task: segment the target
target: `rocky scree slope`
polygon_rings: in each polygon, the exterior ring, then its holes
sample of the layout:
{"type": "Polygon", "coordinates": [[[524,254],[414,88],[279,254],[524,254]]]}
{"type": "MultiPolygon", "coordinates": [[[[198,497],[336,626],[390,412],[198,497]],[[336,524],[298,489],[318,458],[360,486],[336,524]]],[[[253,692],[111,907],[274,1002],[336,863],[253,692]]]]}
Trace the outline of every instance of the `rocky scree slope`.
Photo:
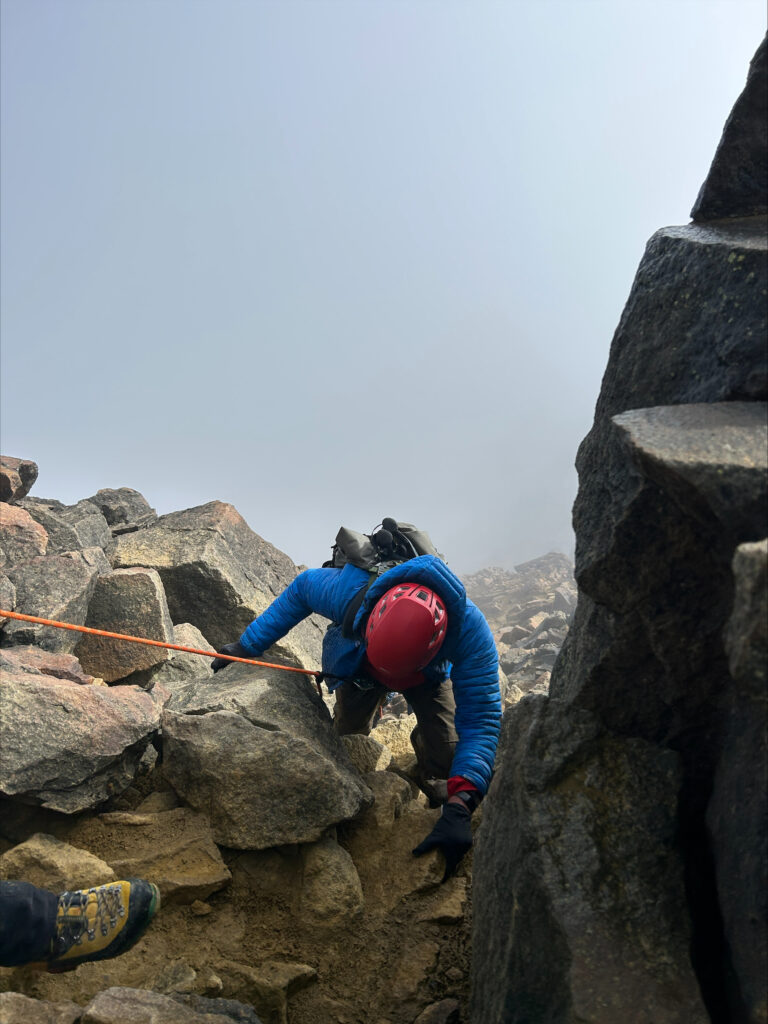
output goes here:
{"type": "MultiPolygon", "coordinates": [[[[0,1020],[89,1022],[235,1020],[446,1024],[464,1019],[469,986],[471,856],[445,885],[440,854],[414,860],[410,851],[430,830],[438,814],[406,777],[414,761],[409,737],[416,720],[393,701],[372,737],[337,737],[330,726],[329,704],[306,675],[233,664],[214,677],[206,658],[7,619],[0,630],[0,878],[24,879],[58,892],[128,876],[148,877],[160,886],[164,908],[141,943],[124,956],[56,977],[21,969],[0,971],[0,1020]]],[[[137,490],[104,490],[72,505],[29,495],[38,473],[32,461],[2,458],[0,462],[0,592],[4,609],[208,650],[234,638],[297,574],[291,559],[254,534],[232,507],[218,502],[159,518],[137,490]]],[[[524,624],[534,654],[534,636],[555,599],[565,565],[547,575],[548,555],[537,579],[531,563],[515,576],[518,587],[498,623],[524,624]]],[[[305,621],[264,657],[289,666],[318,668],[324,619],[305,621]]]]}
{"type": "Polygon", "coordinates": [[[468,576],[464,579],[468,594],[483,612],[494,634],[499,655],[505,705],[511,705],[528,693],[548,693],[552,667],[567,635],[576,604],[577,593],[572,562],[563,554],[552,552],[546,555],[519,565],[512,571],[494,567],[468,576]]]}
{"type": "Polygon", "coordinates": [[[752,61],[744,92],[736,103],[688,226],[661,229],[650,239],[613,341],[592,428],[578,451],[579,490],[574,509],[578,607],[553,671],[549,695],[528,696],[505,714],[496,773],[484,806],[485,822],[475,851],[472,1022],[603,1024],[624,1020],[645,1024],[766,1024],[768,983],[768,809],[766,802],[767,511],[766,348],[768,145],[768,67],[764,40],[752,61]]]}

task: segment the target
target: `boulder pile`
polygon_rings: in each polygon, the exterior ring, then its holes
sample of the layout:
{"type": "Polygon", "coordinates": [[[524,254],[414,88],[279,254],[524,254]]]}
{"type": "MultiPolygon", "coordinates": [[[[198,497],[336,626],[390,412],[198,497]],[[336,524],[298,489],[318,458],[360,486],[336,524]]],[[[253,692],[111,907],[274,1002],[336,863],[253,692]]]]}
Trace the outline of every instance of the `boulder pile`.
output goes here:
{"type": "Polygon", "coordinates": [[[469,596],[485,615],[496,639],[501,671],[506,678],[505,703],[510,706],[527,693],[548,693],[552,668],[565,639],[576,604],[577,593],[572,562],[563,553],[551,553],[519,565],[512,571],[495,567],[467,576],[464,581],[469,596]]]}
{"type": "MultiPolygon", "coordinates": [[[[130,877],[148,878],[160,886],[163,908],[145,937],[129,954],[58,977],[0,968],[0,1020],[124,1024],[128,1020],[286,1023],[303,1024],[323,1020],[450,1024],[468,995],[469,857],[459,876],[443,886],[444,862],[436,851],[417,861],[410,852],[431,830],[438,815],[402,769],[413,764],[409,717],[396,718],[377,737],[339,737],[332,728],[329,702],[306,673],[236,663],[213,675],[210,658],[6,617],[0,623],[0,879],[22,879],[57,892],[130,877]]],[[[159,517],[140,493],[128,488],[101,491],[72,505],[28,495],[38,473],[33,461],[2,457],[0,461],[0,590],[2,610],[209,651],[232,639],[288,585],[299,570],[288,557],[254,533],[234,509],[221,501],[159,517]]],[[[264,659],[289,669],[318,668],[324,620],[311,616],[265,654],[264,659]]]]}
{"type": "Polygon", "coordinates": [[[472,1021],[518,1024],[543,1021],[766,1024],[768,947],[766,755],[768,375],[766,363],[768,59],[764,40],[754,59],[688,226],[662,229],[650,239],[612,345],[592,428],[578,452],[579,490],[574,509],[578,603],[572,624],[552,674],[549,695],[529,695],[507,713],[475,858],[472,1021]]]}
{"type": "MultiPolygon", "coordinates": [[[[234,509],[220,501],[158,518],[141,494],[128,488],[104,490],[73,505],[27,496],[38,469],[28,460],[2,458],[4,489],[11,501],[0,503],[0,547],[2,610],[211,651],[234,637],[292,580],[298,571],[288,557],[254,533],[234,509]]],[[[128,788],[139,770],[149,770],[157,756],[153,742],[167,713],[167,736],[174,734],[170,724],[179,717],[168,707],[176,690],[194,681],[203,686],[212,678],[209,658],[7,618],[0,633],[0,665],[4,674],[0,695],[0,795],[66,813],[93,809],[128,788]]],[[[322,634],[321,620],[313,617],[300,625],[269,653],[272,660],[296,667],[318,666],[322,634]]],[[[298,681],[315,699],[314,714],[327,717],[307,676],[298,681]]],[[[356,814],[365,798],[361,791],[336,820],[356,814]]],[[[265,669],[263,686],[284,690],[265,669]]],[[[194,708],[198,726],[205,720],[199,707],[194,708]]]]}

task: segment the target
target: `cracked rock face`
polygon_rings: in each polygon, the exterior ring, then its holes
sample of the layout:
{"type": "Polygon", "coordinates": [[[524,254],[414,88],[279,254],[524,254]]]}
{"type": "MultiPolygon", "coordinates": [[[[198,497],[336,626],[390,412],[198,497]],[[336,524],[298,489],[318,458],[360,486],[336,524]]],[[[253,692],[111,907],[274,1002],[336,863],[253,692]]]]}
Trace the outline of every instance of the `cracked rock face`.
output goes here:
{"type": "Polygon", "coordinates": [[[726,724],[706,819],[714,858],[718,896],[733,965],[748,1021],[768,1020],[768,928],[768,893],[765,882],[768,859],[768,793],[765,786],[768,748],[768,540],[739,546],[733,560],[734,600],[724,639],[733,683],[721,712],[726,724]]]}
{"type": "Polygon", "coordinates": [[[617,1021],[765,1021],[766,899],[768,848],[766,795],[765,566],[768,366],[765,342],[768,281],[766,218],[750,205],[750,182],[734,180],[743,156],[764,150],[765,121],[752,118],[755,84],[764,78],[765,52],[762,45],[696,207],[697,224],[659,230],[649,242],[612,343],[592,429],[578,450],[579,491],[575,504],[577,608],[552,674],[549,698],[526,698],[506,713],[496,772],[486,803],[474,862],[473,1024],[499,1018],[514,1024],[543,1020],[607,1024],[617,1021]]]}
{"type": "Polygon", "coordinates": [[[768,432],[765,403],[715,403],[636,410],[613,418],[612,462],[625,466],[626,487],[613,497],[614,516],[603,526],[604,544],[580,570],[581,595],[575,622],[552,678],[552,694],[594,711],[607,727],[662,743],[679,739],[685,747],[692,717],[717,715],[713,702],[730,684],[722,638],[732,589],[730,561],[737,544],[759,537],[765,528],[768,432]]]}
{"type": "Polygon", "coordinates": [[[134,779],[138,764],[159,724],[159,711],[149,696],[134,687],[107,687],[88,686],[44,676],[4,674],[3,684],[0,688],[0,795],[70,814],[92,808],[127,788],[134,779]]]}
{"type": "Polygon", "coordinates": [[[740,232],[736,225],[663,229],[650,240],[614,339],[595,415],[594,426],[578,450],[579,491],[574,507],[577,581],[611,539],[606,533],[622,513],[617,505],[632,484],[632,468],[613,443],[611,417],[631,410],[672,405],[766,400],[768,396],[768,367],[765,340],[766,239],[764,223],[748,222],[740,232]]]}
{"type": "Polygon", "coordinates": [[[625,743],[605,734],[590,713],[574,714],[561,702],[536,696],[525,698],[505,719],[499,767],[486,804],[475,856],[475,876],[495,874],[495,883],[484,885],[476,895],[474,914],[495,940],[483,942],[483,955],[492,958],[475,985],[473,996],[475,1019],[515,1021],[574,1020],[606,1023],[623,1019],[658,1024],[705,1024],[708,1020],[689,957],[690,934],[685,906],[682,859],[675,846],[677,800],[681,774],[678,756],[637,739],[625,743]],[[509,931],[502,937],[499,921],[507,920],[509,931]],[[506,794],[503,800],[494,799],[498,790],[506,794]]]}

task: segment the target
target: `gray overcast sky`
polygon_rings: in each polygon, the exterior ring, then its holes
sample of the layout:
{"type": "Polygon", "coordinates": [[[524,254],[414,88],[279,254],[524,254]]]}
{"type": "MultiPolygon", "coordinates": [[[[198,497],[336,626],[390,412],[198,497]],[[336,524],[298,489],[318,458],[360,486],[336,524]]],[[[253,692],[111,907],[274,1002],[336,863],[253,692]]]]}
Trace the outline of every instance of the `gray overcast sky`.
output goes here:
{"type": "Polygon", "coordinates": [[[320,564],[340,523],[366,531],[388,514],[424,526],[459,571],[520,562],[554,549],[572,553],[570,511],[576,488],[574,453],[590,425],[610,342],[646,241],[662,225],[685,222],[765,28],[764,0],[406,0],[0,0],[2,451],[40,464],[35,494],[72,502],[102,487],[134,486],[162,513],[218,499],[233,503],[252,527],[298,562],[320,564]]]}

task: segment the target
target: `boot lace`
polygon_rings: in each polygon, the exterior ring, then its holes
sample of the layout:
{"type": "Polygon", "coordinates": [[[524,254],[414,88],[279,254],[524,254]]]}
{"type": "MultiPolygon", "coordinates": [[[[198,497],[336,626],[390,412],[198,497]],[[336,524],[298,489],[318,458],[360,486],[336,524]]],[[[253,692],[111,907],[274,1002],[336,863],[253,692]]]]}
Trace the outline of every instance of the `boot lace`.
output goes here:
{"type": "Polygon", "coordinates": [[[74,945],[81,945],[85,936],[90,941],[95,940],[97,929],[105,938],[110,930],[116,927],[118,919],[125,916],[121,887],[117,885],[106,885],[85,890],[64,893],[60,896],[57,920],[60,931],[58,943],[65,950],[74,945]]]}

